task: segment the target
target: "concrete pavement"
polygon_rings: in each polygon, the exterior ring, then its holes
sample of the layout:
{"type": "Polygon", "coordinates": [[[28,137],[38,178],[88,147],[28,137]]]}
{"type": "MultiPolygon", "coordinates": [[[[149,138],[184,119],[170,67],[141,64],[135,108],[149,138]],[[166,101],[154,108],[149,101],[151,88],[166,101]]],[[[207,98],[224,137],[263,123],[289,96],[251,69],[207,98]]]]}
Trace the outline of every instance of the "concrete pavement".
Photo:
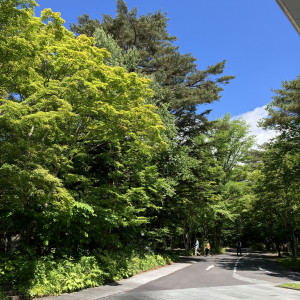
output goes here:
{"type": "Polygon", "coordinates": [[[169,290],[152,291],[142,292],[132,292],[106,298],[106,300],[176,300],[205,300],[209,299],[224,300],[235,300],[239,299],[256,300],[300,300],[300,291],[293,290],[276,287],[272,284],[255,284],[253,285],[225,286],[218,287],[200,288],[169,290]]]}

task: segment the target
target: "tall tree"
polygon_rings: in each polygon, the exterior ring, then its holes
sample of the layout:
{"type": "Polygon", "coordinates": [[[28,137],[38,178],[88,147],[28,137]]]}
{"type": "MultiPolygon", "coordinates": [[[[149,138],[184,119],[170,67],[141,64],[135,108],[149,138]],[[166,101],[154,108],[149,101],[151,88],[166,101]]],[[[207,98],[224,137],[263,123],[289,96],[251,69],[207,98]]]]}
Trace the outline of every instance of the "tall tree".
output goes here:
{"type": "MultiPolygon", "coordinates": [[[[168,239],[177,239],[171,235],[178,231],[177,214],[181,214],[186,211],[184,224],[181,224],[181,232],[187,248],[192,238],[191,232],[197,231],[196,220],[198,214],[194,214],[194,221],[189,221],[190,213],[195,208],[196,202],[205,205],[203,199],[205,192],[210,193],[212,179],[209,179],[209,163],[202,169],[206,172],[199,171],[203,155],[199,154],[202,150],[194,149],[198,143],[193,141],[201,132],[205,133],[212,125],[207,119],[208,111],[199,113],[199,104],[210,103],[219,99],[222,86],[231,80],[234,76],[222,76],[226,61],[221,62],[202,71],[198,69],[196,59],[190,54],[181,54],[178,47],[173,44],[178,39],[167,32],[167,24],[168,20],[165,14],[159,11],[138,16],[136,7],[130,11],[123,0],[117,0],[117,14],[115,18],[109,15],[103,15],[101,26],[95,25],[94,33],[98,46],[107,48],[118,61],[128,66],[127,69],[149,77],[152,81],[151,86],[154,92],[154,102],[159,108],[158,112],[164,121],[167,131],[165,137],[169,147],[154,163],[158,163],[158,169],[163,177],[170,183],[169,188],[170,193],[162,203],[162,208],[153,219],[152,223],[148,227],[148,232],[152,231],[152,236],[161,240],[164,235],[168,239]],[[124,63],[126,57],[131,57],[131,63],[124,63]],[[119,47],[117,51],[114,43],[113,48],[111,37],[119,47]],[[166,108],[172,113],[173,117],[167,115],[166,108]],[[196,191],[200,191],[201,196],[197,195],[196,191]],[[194,156],[197,151],[198,157],[194,156]],[[110,38],[109,42],[106,37],[110,38]],[[173,124],[168,121],[172,120],[173,124]]],[[[71,24],[71,30],[77,34],[91,34],[88,30],[84,31],[85,25],[89,26],[93,22],[88,18],[78,17],[78,25],[71,24]]]]}
{"type": "Polygon", "coordinates": [[[273,99],[267,106],[267,110],[270,117],[263,119],[262,126],[266,128],[273,128],[283,133],[290,134],[294,133],[299,135],[300,105],[300,75],[295,80],[287,81],[282,83],[282,89],[275,90],[276,94],[273,99]]]}
{"type": "MultiPolygon", "coordinates": [[[[219,99],[222,89],[221,85],[227,84],[234,76],[219,76],[224,72],[225,61],[221,62],[209,67],[205,70],[198,70],[196,60],[191,54],[182,54],[178,51],[179,47],[173,44],[178,39],[167,32],[167,15],[159,11],[138,17],[136,8],[129,11],[126,3],[122,0],[117,0],[117,14],[115,18],[109,15],[104,14],[101,26],[105,32],[111,36],[125,53],[135,48],[138,54],[136,66],[130,71],[135,71],[143,74],[150,75],[164,88],[164,94],[162,98],[155,95],[158,106],[161,103],[168,103],[170,110],[176,115],[176,122],[183,138],[190,135],[196,136],[199,130],[203,130],[203,126],[207,123],[206,115],[208,111],[204,113],[198,113],[198,105],[206,103],[210,103],[219,99]]],[[[85,26],[93,22],[88,18],[84,21],[84,17],[79,17],[79,25],[71,24],[71,30],[78,34],[84,33],[89,35],[90,31],[84,30],[85,26]]],[[[95,24],[95,31],[100,26],[95,24]]]]}
{"type": "Polygon", "coordinates": [[[104,65],[103,60],[109,55],[107,51],[94,46],[94,38],[89,38],[83,35],[77,38],[63,27],[63,21],[58,13],[54,13],[49,9],[43,10],[41,18],[33,17],[33,11],[26,8],[20,10],[16,6],[21,2],[11,3],[11,12],[18,11],[17,17],[23,25],[7,23],[1,30],[2,46],[7,52],[0,75],[1,97],[0,104],[0,143],[1,219],[3,227],[13,226],[18,233],[27,236],[27,242],[56,246],[71,245],[76,247],[84,242],[92,242],[88,236],[92,231],[91,226],[87,226],[91,219],[98,224],[98,236],[101,236],[101,228],[106,230],[108,223],[111,229],[146,222],[146,218],[140,213],[152,204],[141,181],[134,186],[128,185],[124,180],[131,173],[133,177],[139,163],[138,171],[144,173],[148,170],[142,163],[166,147],[160,136],[163,126],[154,106],[146,103],[145,99],[151,97],[152,93],[145,78],[140,78],[134,73],[128,73],[123,68],[104,65]],[[91,156],[96,148],[104,149],[100,156],[91,156]],[[98,159],[106,162],[95,167],[98,159]],[[19,44],[15,52],[9,46],[19,44]],[[127,158],[120,161],[122,154],[127,158]],[[9,66],[12,72],[7,72],[9,66]]]}
{"type": "Polygon", "coordinates": [[[300,158],[299,154],[300,136],[300,78],[298,75],[297,79],[287,82],[283,82],[281,90],[275,90],[276,94],[271,102],[266,108],[269,113],[269,117],[264,119],[260,124],[266,128],[274,128],[279,132],[279,136],[270,143],[267,147],[263,162],[264,162],[263,170],[265,189],[258,195],[270,194],[267,200],[272,207],[276,208],[274,214],[276,217],[276,224],[284,231],[283,235],[288,236],[293,256],[294,259],[298,254],[299,219],[299,193],[300,173],[300,158]]]}
{"type": "Polygon", "coordinates": [[[259,170],[256,174],[256,178],[253,178],[254,183],[253,187],[256,194],[256,197],[253,202],[254,213],[257,219],[257,225],[260,226],[260,230],[264,235],[264,240],[268,243],[275,243],[279,256],[281,244],[290,243],[290,247],[294,259],[297,255],[299,223],[299,181],[295,179],[297,170],[294,169],[294,157],[287,153],[283,142],[273,144],[267,148],[263,156],[263,162],[259,170]]]}
{"type": "Polygon", "coordinates": [[[244,182],[246,179],[247,169],[243,165],[249,158],[249,151],[254,144],[254,137],[249,135],[249,127],[245,121],[241,120],[231,120],[229,113],[221,119],[217,119],[215,128],[212,129],[211,136],[208,141],[211,143],[211,152],[215,158],[216,164],[220,167],[222,174],[217,182],[218,188],[216,193],[215,201],[212,202],[211,207],[215,214],[214,223],[215,221],[215,228],[213,228],[215,244],[220,248],[222,244],[224,223],[227,220],[234,224],[236,218],[247,200],[244,196],[247,191],[247,186],[244,182]]]}

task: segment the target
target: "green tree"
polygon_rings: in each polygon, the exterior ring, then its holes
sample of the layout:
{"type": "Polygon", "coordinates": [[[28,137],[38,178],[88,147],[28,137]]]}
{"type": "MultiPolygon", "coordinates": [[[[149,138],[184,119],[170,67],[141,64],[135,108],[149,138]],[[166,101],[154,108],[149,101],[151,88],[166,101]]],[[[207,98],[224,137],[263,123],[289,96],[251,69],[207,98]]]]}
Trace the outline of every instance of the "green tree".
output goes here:
{"type": "Polygon", "coordinates": [[[193,210],[201,211],[200,206],[205,207],[205,190],[209,196],[214,180],[209,180],[211,159],[207,164],[202,160],[206,154],[201,155],[201,151],[195,148],[199,146],[194,140],[200,133],[204,133],[213,126],[207,119],[208,111],[199,113],[200,105],[219,100],[223,85],[227,84],[234,76],[222,76],[225,65],[225,61],[210,66],[205,70],[199,70],[195,58],[190,54],[181,54],[178,47],[173,44],[178,39],[167,32],[167,24],[168,20],[165,14],[160,11],[139,16],[136,7],[130,11],[123,0],[117,0],[117,14],[115,18],[109,15],[104,15],[101,24],[95,23],[85,15],[78,18],[78,24],[71,24],[71,30],[77,34],[92,34],[89,29],[85,31],[86,26],[95,25],[93,33],[98,41],[97,45],[108,49],[114,58],[126,66],[128,71],[134,71],[153,80],[150,85],[154,92],[154,99],[149,100],[159,107],[158,113],[166,126],[165,140],[170,147],[152,162],[157,165],[162,178],[168,182],[169,186],[160,210],[156,212],[146,230],[151,235],[150,240],[157,240],[159,245],[176,240],[179,231],[187,249],[191,243],[193,232],[197,231],[197,213],[191,214],[193,210]],[[181,223],[177,221],[178,214],[182,215],[185,210],[184,217],[180,217],[181,223]],[[202,166],[205,172],[199,172],[202,166]],[[129,56],[131,60],[124,59],[129,56]]]}
{"type": "Polygon", "coordinates": [[[196,236],[202,240],[208,238],[212,240],[216,251],[220,248],[223,241],[232,242],[235,235],[242,235],[247,222],[247,216],[246,212],[251,198],[248,194],[250,190],[247,180],[248,173],[251,169],[245,164],[249,158],[249,150],[253,144],[253,137],[248,137],[249,129],[244,121],[236,120],[230,120],[230,115],[226,115],[223,119],[217,120],[214,128],[210,130],[209,135],[205,134],[199,135],[188,144],[178,144],[178,137],[174,141],[174,148],[168,147],[168,150],[173,152],[163,157],[165,175],[168,174],[175,182],[174,188],[175,194],[165,200],[163,209],[158,216],[160,227],[166,229],[165,233],[169,242],[174,244],[181,240],[187,250],[191,248],[193,240],[196,236]]]}
{"type": "Polygon", "coordinates": [[[268,243],[275,243],[277,250],[280,256],[280,246],[288,242],[294,259],[297,255],[297,245],[298,247],[297,232],[299,229],[299,182],[293,178],[297,172],[294,168],[294,157],[287,153],[283,143],[276,143],[267,148],[263,156],[263,163],[258,174],[254,180],[254,185],[256,196],[253,206],[255,215],[257,219],[257,226],[260,226],[260,230],[264,235],[264,240],[268,243]]]}
{"type": "Polygon", "coordinates": [[[260,168],[260,175],[255,185],[255,191],[257,195],[254,205],[261,217],[261,225],[264,229],[263,231],[269,241],[274,242],[280,256],[280,245],[289,242],[293,258],[296,258],[298,251],[299,211],[299,176],[300,165],[299,149],[300,133],[299,127],[300,83],[300,78],[298,75],[297,79],[287,82],[283,82],[282,89],[275,90],[276,94],[271,102],[267,105],[267,109],[269,116],[261,121],[261,126],[265,128],[278,130],[279,135],[268,144],[265,147],[262,159],[262,165],[260,168]]]}
{"type": "Polygon", "coordinates": [[[275,129],[291,137],[293,136],[293,134],[299,135],[299,123],[300,117],[299,113],[300,109],[300,75],[295,80],[287,81],[282,83],[282,89],[275,90],[276,94],[273,99],[267,106],[267,110],[269,114],[269,117],[264,119],[261,123],[263,127],[275,129]]]}
{"type": "Polygon", "coordinates": [[[85,14],[81,15],[83,16],[78,17],[78,24],[71,24],[70,27],[71,31],[72,31],[79,35],[82,34],[84,34],[88,36],[89,37],[93,37],[94,33],[95,33],[96,29],[101,27],[101,24],[99,20],[98,19],[92,20],[94,19],[90,19],[89,15],[85,14]]]}
{"type": "MultiPolygon", "coordinates": [[[[211,132],[211,136],[209,140],[211,144],[211,152],[214,157],[216,165],[220,167],[220,175],[217,182],[218,188],[216,191],[215,201],[212,201],[211,208],[214,212],[214,234],[215,246],[221,247],[224,236],[224,224],[229,221],[229,225],[236,223],[240,218],[240,214],[246,206],[248,201],[247,196],[248,190],[248,186],[246,182],[248,168],[244,165],[249,158],[250,150],[254,144],[254,140],[253,136],[249,136],[249,127],[245,121],[241,120],[231,120],[230,115],[228,114],[221,119],[217,119],[215,127],[211,132]]],[[[241,226],[241,224],[237,224],[234,226],[241,226]]]]}
{"type": "MultiPolygon", "coordinates": [[[[13,28],[11,23],[4,25],[1,34],[7,54],[1,73],[1,83],[0,130],[1,142],[0,146],[1,160],[0,174],[1,186],[1,218],[3,226],[14,226],[16,231],[27,236],[27,243],[31,242],[33,237],[38,244],[61,246],[63,241],[68,245],[72,243],[73,247],[91,241],[88,237],[91,219],[95,218],[99,224],[110,223],[111,228],[146,222],[141,212],[152,203],[140,183],[137,187],[116,184],[129,174],[119,174],[121,154],[127,155],[126,168],[133,172],[141,157],[150,157],[166,147],[160,136],[163,126],[154,106],[146,103],[145,99],[151,97],[152,93],[145,78],[140,78],[134,73],[127,73],[123,68],[106,66],[103,62],[109,55],[107,51],[94,46],[94,39],[82,35],[77,38],[63,27],[63,21],[58,13],[54,13],[49,9],[44,10],[40,18],[34,17],[31,9],[24,8],[19,10],[12,1],[11,12],[19,11],[17,17],[20,22],[15,23],[17,30],[13,28]],[[99,177],[90,172],[87,177],[86,171],[94,165],[86,163],[99,157],[91,157],[94,148],[104,148],[100,155],[105,158],[107,169],[101,176],[113,178],[107,186],[105,181],[99,186],[99,177]],[[11,45],[20,45],[13,52],[11,45]],[[77,235],[71,235],[79,228],[77,235]]],[[[141,164],[140,171],[145,172],[145,167],[141,164]]]]}
{"type": "MultiPolygon", "coordinates": [[[[134,51],[137,55],[137,60],[135,66],[131,65],[130,71],[135,71],[142,74],[150,76],[163,88],[163,97],[159,97],[155,94],[158,107],[163,103],[168,103],[170,111],[176,115],[176,123],[182,136],[197,135],[197,133],[207,122],[206,115],[208,111],[204,113],[198,113],[198,105],[215,101],[220,98],[219,93],[223,90],[221,85],[227,84],[234,76],[219,76],[224,72],[225,61],[218,63],[213,66],[209,66],[206,70],[198,70],[195,58],[190,54],[180,54],[178,46],[174,46],[174,42],[178,39],[174,36],[170,36],[167,30],[167,15],[159,11],[138,17],[136,8],[129,11],[126,3],[122,0],[117,0],[117,14],[115,18],[109,15],[104,14],[101,26],[105,32],[111,36],[117,43],[124,53],[134,51]]],[[[85,14],[85,18],[80,16],[78,25],[72,24],[70,28],[74,32],[78,34],[84,33],[88,35],[91,30],[85,30],[85,25],[95,24],[93,35],[99,25],[94,23],[85,14]]]]}

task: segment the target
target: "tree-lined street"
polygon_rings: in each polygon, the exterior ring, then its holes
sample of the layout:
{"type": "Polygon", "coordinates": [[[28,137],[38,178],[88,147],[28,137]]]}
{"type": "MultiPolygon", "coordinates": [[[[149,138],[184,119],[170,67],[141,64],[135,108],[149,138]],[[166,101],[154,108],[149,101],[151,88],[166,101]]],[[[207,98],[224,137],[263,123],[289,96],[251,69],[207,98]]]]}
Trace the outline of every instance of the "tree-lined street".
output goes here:
{"type": "Polygon", "coordinates": [[[239,240],[244,247],[276,253],[299,270],[300,194],[300,77],[284,82],[266,108],[269,115],[260,121],[261,128],[277,130],[277,137],[258,148],[245,120],[233,118],[229,112],[216,120],[209,120],[210,110],[205,106],[221,99],[223,91],[236,77],[226,72],[226,60],[220,60],[201,68],[192,53],[181,53],[175,36],[168,33],[168,16],[160,10],[139,15],[138,8],[129,8],[124,0],[116,0],[116,15],[102,14],[102,19],[93,19],[84,13],[67,29],[61,14],[46,7],[38,17],[35,13],[38,3],[33,0],[1,0],[0,5],[0,259],[0,296],[12,292],[29,298],[57,295],[105,285],[177,261],[180,256],[192,256],[196,240],[201,254],[209,241],[215,256],[199,259],[196,264],[144,286],[145,289],[203,288],[221,286],[237,286],[285,278],[252,254],[237,259],[231,254],[218,256],[226,247],[233,248],[239,240]]]}
{"type": "Polygon", "coordinates": [[[86,299],[92,300],[105,298],[110,300],[121,299],[196,299],[205,299],[209,297],[212,299],[274,299],[275,296],[279,299],[299,299],[299,291],[290,290],[276,287],[279,283],[294,282],[300,283],[300,274],[298,273],[289,271],[276,263],[274,255],[260,252],[248,252],[238,257],[234,251],[230,251],[225,254],[209,257],[182,257],[180,263],[187,266],[180,266],[179,269],[169,274],[163,272],[170,267],[166,267],[156,270],[147,272],[136,276],[136,278],[122,280],[111,286],[93,289],[68,295],[64,295],[53,298],[45,298],[49,300],[86,299]],[[144,284],[146,276],[150,276],[153,272],[152,280],[144,284]]]}

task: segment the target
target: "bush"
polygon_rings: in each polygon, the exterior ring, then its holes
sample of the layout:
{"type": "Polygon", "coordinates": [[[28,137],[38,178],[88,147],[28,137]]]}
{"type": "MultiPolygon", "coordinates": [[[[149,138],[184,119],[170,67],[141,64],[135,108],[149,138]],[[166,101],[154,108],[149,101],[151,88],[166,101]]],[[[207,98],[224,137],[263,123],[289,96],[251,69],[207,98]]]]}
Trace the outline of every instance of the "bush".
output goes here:
{"type": "Polygon", "coordinates": [[[52,254],[51,256],[29,259],[28,257],[24,257],[7,260],[2,263],[3,274],[1,276],[1,282],[8,284],[26,296],[35,297],[49,295],[58,295],[65,292],[71,292],[85,288],[98,286],[105,282],[105,274],[100,268],[94,256],[88,257],[82,257],[77,261],[72,258],[54,259],[52,254]]]}
{"type": "Polygon", "coordinates": [[[261,243],[256,243],[251,245],[251,249],[255,251],[265,251],[266,249],[265,244],[261,243]]]}
{"type": "Polygon", "coordinates": [[[6,296],[2,290],[0,290],[0,300],[8,300],[7,296],[6,296]]]}
{"type": "Polygon", "coordinates": [[[1,267],[0,274],[2,283],[9,284],[24,295],[30,297],[39,297],[51,295],[58,295],[67,292],[72,292],[91,287],[99,286],[109,282],[115,281],[132,276],[143,271],[145,271],[171,263],[171,258],[165,254],[139,254],[124,252],[109,253],[105,251],[100,253],[96,253],[92,256],[83,256],[77,259],[70,257],[54,258],[53,254],[45,257],[31,258],[29,256],[15,257],[7,257],[1,260],[1,267]]]}
{"type": "Polygon", "coordinates": [[[173,249],[165,250],[161,253],[168,255],[168,256],[172,257],[172,260],[175,261],[180,257],[178,256],[192,256],[194,253],[194,248],[193,248],[189,250],[181,249],[173,249]]]}

